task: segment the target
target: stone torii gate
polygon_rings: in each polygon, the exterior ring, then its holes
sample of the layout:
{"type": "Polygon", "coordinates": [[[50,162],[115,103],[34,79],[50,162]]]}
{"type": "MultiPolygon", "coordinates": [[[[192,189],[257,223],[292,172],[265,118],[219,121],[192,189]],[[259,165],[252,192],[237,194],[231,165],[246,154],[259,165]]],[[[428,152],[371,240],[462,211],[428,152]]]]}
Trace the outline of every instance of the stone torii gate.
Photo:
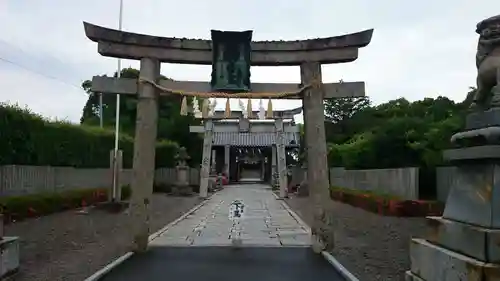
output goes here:
{"type": "MultiPolygon", "coordinates": [[[[364,96],[365,92],[364,82],[322,83],[321,64],[343,63],[352,62],[358,58],[358,49],[367,46],[371,41],[373,29],[360,32],[334,37],[305,40],[287,41],[258,41],[251,42],[250,64],[254,66],[300,66],[301,85],[290,83],[252,83],[252,93],[273,92],[291,92],[299,90],[303,85],[309,85],[300,95],[286,98],[302,98],[303,105],[308,171],[307,177],[309,182],[311,203],[314,207],[314,220],[312,225],[313,249],[317,251],[333,247],[333,241],[328,218],[325,209],[329,201],[329,183],[324,123],[325,122],[323,99],[364,96]]],[[[211,92],[210,84],[206,82],[160,80],[160,62],[187,64],[212,65],[213,61],[212,44],[211,40],[160,37],[115,30],[84,22],[86,37],[98,44],[98,52],[104,56],[119,58],[140,60],[140,77],[145,80],[153,81],[163,87],[178,90],[200,92],[211,92]]],[[[94,77],[92,90],[96,92],[138,95],[137,112],[133,165],[132,194],[131,202],[132,228],[134,235],[135,251],[146,251],[149,233],[150,207],[153,185],[158,112],[158,88],[150,83],[140,83],[132,79],[94,77]]]]}

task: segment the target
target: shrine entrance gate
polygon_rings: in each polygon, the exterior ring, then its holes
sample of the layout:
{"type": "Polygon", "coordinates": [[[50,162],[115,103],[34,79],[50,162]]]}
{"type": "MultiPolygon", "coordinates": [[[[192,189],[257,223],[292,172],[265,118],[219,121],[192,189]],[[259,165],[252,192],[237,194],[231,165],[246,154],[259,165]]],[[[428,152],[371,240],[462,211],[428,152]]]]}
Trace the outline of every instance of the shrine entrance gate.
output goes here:
{"type": "Polygon", "coordinates": [[[294,116],[302,112],[302,108],[274,112],[276,119],[272,120],[250,120],[242,116],[242,111],[232,111],[230,117],[225,117],[224,111],[216,111],[211,118],[213,125],[213,132],[211,136],[204,126],[191,126],[190,131],[194,133],[204,133],[204,143],[211,143],[211,154],[203,157],[210,157],[210,161],[201,161],[210,163],[210,177],[214,177],[219,174],[227,175],[231,183],[250,182],[266,182],[273,184],[274,175],[280,179],[276,183],[279,187],[283,198],[288,186],[286,179],[287,159],[287,154],[294,152],[298,153],[300,138],[299,128],[295,125],[294,116]],[[277,129],[283,126],[282,131],[277,129]]]}

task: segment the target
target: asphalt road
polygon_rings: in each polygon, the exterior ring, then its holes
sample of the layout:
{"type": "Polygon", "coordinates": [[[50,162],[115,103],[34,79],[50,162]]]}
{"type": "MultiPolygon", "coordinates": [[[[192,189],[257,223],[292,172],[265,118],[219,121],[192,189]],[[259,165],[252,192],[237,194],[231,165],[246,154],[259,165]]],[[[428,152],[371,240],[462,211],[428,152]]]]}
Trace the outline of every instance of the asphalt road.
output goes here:
{"type": "Polygon", "coordinates": [[[229,247],[152,247],[147,253],[135,255],[110,272],[110,273],[101,280],[110,281],[158,281],[162,280],[177,281],[201,280],[212,281],[296,281],[313,280],[346,281],[321,255],[315,255],[309,247],[247,247],[237,249],[229,247]]]}

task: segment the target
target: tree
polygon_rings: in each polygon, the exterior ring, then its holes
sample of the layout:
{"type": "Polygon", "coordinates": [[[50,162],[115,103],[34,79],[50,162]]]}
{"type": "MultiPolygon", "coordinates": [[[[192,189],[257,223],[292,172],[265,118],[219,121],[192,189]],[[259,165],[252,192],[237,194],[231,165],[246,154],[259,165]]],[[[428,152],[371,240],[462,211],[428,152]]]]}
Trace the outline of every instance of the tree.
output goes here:
{"type": "Polygon", "coordinates": [[[349,98],[344,98],[330,99],[325,102],[325,114],[327,122],[325,125],[325,131],[327,140],[338,143],[346,140],[345,136],[347,128],[347,120],[351,119],[355,114],[369,107],[370,105],[370,101],[368,97],[359,97],[349,98]]]}
{"type": "Polygon", "coordinates": [[[373,107],[367,107],[357,112],[349,118],[342,121],[348,126],[344,132],[345,142],[329,144],[329,160],[331,166],[342,166],[358,169],[403,167],[407,166],[432,167],[443,164],[442,157],[442,150],[448,148],[451,135],[462,128],[465,111],[462,103],[457,104],[446,97],[439,97],[435,99],[427,98],[419,101],[411,102],[403,98],[398,99],[373,107]]]}
{"type": "Polygon", "coordinates": [[[356,113],[370,106],[370,101],[368,97],[348,97],[344,98],[329,99],[325,101],[325,114],[328,119],[331,123],[337,124],[352,117],[356,113]]]}
{"type": "MultiPolygon", "coordinates": [[[[189,125],[199,125],[200,121],[196,119],[193,115],[181,116],[180,112],[182,97],[174,95],[162,95],[159,99],[158,133],[157,138],[160,140],[167,139],[173,141],[186,148],[191,157],[190,164],[195,165],[201,160],[201,155],[202,143],[201,138],[197,135],[189,132],[189,125]]],[[[120,132],[133,136],[135,135],[137,96],[133,95],[121,95],[120,100],[120,132]]],[[[92,83],[89,79],[82,83],[82,87],[89,95],[88,99],[83,109],[81,120],[81,124],[99,126],[99,93],[94,93],[90,91],[92,83]]],[[[111,94],[103,94],[103,123],[104,127],[114,128],[116,121],[115,115],[116,109],[116,96],[111,94]]],[[[138,79],[139,75],[139,70],[131,68],[125,68],[121,70],[120,77],[127,78],[138,79]]],[[[114,77],[117,77],[117,73],[114,73],[114,77]]],[[[167,78],[162,76],[163,80],[167,78]]]]}

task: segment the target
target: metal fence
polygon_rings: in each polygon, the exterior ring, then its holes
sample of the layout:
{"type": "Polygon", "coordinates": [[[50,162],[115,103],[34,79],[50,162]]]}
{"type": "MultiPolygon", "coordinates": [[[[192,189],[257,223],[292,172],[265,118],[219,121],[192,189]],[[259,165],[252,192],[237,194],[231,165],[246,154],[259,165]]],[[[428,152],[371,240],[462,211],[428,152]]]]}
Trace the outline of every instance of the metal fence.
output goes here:
{"type": "MultiPolygon", "coordinates": [[[[33,166],[9,165],[5,166],[0,166],[0,196],[8,196],[30,194],[49,192],[57,192],[74,189],[109,187],[111,184],[112,174],[110,169],[102,168],[87,169],[67,167],[33,166]]],[[[160,168],[155,171],[155,184],[174,184],[176,180],[176,172],[174,168],[160,168]]],[[[133,170],[129,169],[124,169],[120,176],[121,184],[126,185],[131,183],[133,170]]],[[[199,169],[190,168],[189,177],[190,184],[196,185],[199,184],[199,169]]]]}

